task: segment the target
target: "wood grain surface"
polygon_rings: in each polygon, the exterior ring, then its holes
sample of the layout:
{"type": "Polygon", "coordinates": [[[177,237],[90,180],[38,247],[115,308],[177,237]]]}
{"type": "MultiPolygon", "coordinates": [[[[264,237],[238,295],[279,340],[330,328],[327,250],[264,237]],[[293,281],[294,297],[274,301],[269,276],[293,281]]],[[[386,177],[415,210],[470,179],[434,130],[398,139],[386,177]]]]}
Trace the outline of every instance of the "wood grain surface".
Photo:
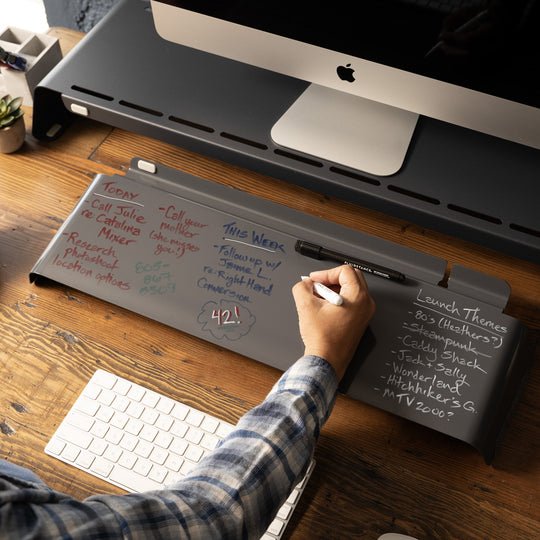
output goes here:
{"type": "MultiPolygon", "coordinates": [[[[397,532],[423,539],[540,539],[540,266],[388,216],[153,140],[84,119],[77,119],[64,136],[54,143],[40,143],[30,136],[32,111],[26,108],[27,140],[19,153],[0,156],[0,442],[0,457],[35,470],[50,486],[81,499],[95,493],[123,493],[119,489],[45,455],[43,448],[95,369],[106,369],[233,422],[262,400],[280,374],[277,370],[60,284],[31,285],[28,272],[97,173],[123,174],[134,156],[151,160],[448,260],[448,270],[456,263],[505,279],[513,289],[505,312],[531,328],[528,344],[533,359],[531,371],[493,464],[487,467],[476,450],[460,442],[341,395],[323,431],[315,455],[317,466],[284,537],[295,539],[374,539],[386,532],[397,532]]],[[[55,28],[50,32],[60,38],[66,53],[81,37],[79,33],[55,28]]]]}

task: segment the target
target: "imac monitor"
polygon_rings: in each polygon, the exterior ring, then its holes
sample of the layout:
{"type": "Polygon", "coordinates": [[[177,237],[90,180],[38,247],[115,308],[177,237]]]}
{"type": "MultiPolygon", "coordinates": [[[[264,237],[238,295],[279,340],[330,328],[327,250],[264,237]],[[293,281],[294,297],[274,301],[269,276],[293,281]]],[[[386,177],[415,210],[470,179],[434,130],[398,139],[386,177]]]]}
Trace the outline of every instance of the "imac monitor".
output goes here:
{"type": "Polygon", "coordinates": [[[311,83],[272,128],[271,137],[277,145],[375,175],[386,176],[395,174],[402,166],[420,114],[521,144],[540,149],[540,53],[539,0],[362,0],[355,2],[334,1],[328,4],[310,1],[196,0],[152,0],[151,4],[156,30],[164,39],[307,81],[311,83]]]}

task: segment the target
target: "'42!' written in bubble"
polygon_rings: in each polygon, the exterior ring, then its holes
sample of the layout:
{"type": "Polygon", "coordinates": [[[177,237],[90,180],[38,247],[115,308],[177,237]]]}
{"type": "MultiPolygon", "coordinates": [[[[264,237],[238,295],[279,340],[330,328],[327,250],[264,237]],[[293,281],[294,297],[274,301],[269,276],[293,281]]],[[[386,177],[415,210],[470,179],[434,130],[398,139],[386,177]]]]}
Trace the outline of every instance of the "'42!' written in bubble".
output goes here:
{"type": "Polygon", "coordinates": [[[197,320],[202,326],[202,331],[208,331],[216,339],[220,340],[224,338],[233,341],[237,340],[249,333],[256,319],[247,308],[234,302],[222,299],[220,302],[210,301],[204,304],[197,320]]]}

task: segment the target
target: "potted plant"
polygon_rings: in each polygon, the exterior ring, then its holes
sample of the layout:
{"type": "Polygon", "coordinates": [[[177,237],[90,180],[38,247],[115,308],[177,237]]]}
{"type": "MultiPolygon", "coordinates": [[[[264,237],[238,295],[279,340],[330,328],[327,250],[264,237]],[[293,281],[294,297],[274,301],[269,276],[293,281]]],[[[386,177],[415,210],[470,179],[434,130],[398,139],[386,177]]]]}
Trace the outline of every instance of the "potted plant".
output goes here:
{"type": "Polygon", "coordinates": [[[9,153],[14,152],[20,148],[24,142],[26,131],[23,117],[24,111],[21,107],[22,103],[22,98],[18,97],[12,99],[10,95],[6,95],[0,99],[0,153],[9,153]]]}

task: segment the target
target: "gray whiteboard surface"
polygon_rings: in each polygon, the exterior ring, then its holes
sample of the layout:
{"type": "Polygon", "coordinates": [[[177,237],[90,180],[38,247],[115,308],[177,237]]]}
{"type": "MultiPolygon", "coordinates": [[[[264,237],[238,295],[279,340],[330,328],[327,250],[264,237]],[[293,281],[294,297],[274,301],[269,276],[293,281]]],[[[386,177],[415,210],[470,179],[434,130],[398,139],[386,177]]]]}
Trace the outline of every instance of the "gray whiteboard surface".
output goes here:
{"type": "Polygon", "coordinates": [[[31,281],[47,278],[70,286],[285,371],[303,353],[297,327],[297,316],[290,289],[303,275],[336,264],[303,256],[294,249],[299,239],[403,272],[408,278],[401,283],[366,274],[369,289],[378,307],[340,389],[353,397],[469,443],[480,451],[487,462],[491,461],[504,422],[526,368],[519,348],[525,330],[518,321],[502,313],[510,291],[505,282],[463,267],[454,266],[447,289],[438,285],[447,269],[444,260],[359,232],[157,164],[135,158],[125,176],[97,176],[30,272],[31,281]]]}

